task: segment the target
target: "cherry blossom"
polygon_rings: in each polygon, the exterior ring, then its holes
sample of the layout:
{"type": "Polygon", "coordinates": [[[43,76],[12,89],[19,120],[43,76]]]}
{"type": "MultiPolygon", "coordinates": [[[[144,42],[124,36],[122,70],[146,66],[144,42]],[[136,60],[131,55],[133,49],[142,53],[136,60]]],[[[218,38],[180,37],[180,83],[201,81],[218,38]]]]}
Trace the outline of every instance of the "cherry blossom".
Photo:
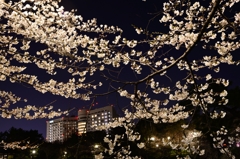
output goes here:
{"type": "MultiPolygon", "coordinates": [[[[129,106],[123,110],[124,116],[116,119],[107,125],[96,127],[101,130],[117,127],[125,127],[125,134],[112,137],[106,136],[103,141],[109,146],[104,152],[119,158],[140,158],[136,156],[131,156],[131,146],[124,146],[115,153],[114,148],[121,145],[121,138],[126,137],[128,141],[135,142],[138,147],[144,149],[145,143],[139,141],[142,135],[133,130],[137,120],[150,119],[155,123],[173,123],[182,120],[191,121],[197,109],[209,119],[224,119],[227,114],[224,110],[211,110],[211,104],[217,104],[223,106],[228,105],[227,90],[229,79],[217,76],[224,65],[238,66],[239,62],[234,57],[240,46],[239,40],[240,12],[232,13],[232,17],[228,17],[227,12],[239,2],[238,0],[215,0],[204,2],[181,2],[177,0],[164,1],[162,10],[160,15],[156,17],[163,29],[152,31],[146,30],[139,27],[134,27],[136,34],[147,35],[147,38],[132,39],[123,36],[123,30],[117,26],[110,26],[106,24],[98,24],[96,19],[83,20],[82,16],[77,14],[75,10],[68,11],[55,0],[22,0],[18,2],[9,2],[0,0],[0,15],[2,22],[0,26],[1,49],[0,54],[0,82],[9,81],[13,83],[24,83],[42,94],[49,93],[66,98],[78,99],[90,102],[100,96],[115,94],[121,99],[129,100],[129,106]],[[47,80],[42,80],[41,75],[26,73],[30,66],[45,72],[48,78],[47,80]],[[220,92],[215,92],[211,87],[212,83],[226,88],[220,92]],[[66,79],[54,78],[63,72],[67,74],[66,79]],[[174,72],[181,72],[182,77],[176,77],[170,75],[174,72]],[[124,77],[131,70],[131,78],[126,81],[124,77]],[[197,54],[196,49],[200,49],[204,54],[197,54]],[[36,45],[40,46],[34,51],[30,50],[36,45]],[[183,101],[190,101],[187,105],[180,103],[183,101]],[[102,77],[107,80],[98,77],[102,77]]],[[[26,103],[27,99],[22,98],[10,91],[0,90],[0,116],[4,118],[28,119],[45,118],[51,118],[69,113],[66,111],[54,111],[55,106],[51,103],[40,107],[26,103]],[[24,107],[14,107],[17,102],[26,102],[24,107]]],[[[176,144],[172,142],[168,143],[173,149],[183,149],[193,154],[204,155],[206,151],[193,144],[193,140],[205,135],[199,131],[195,130],[182,138],[182,143],[176,144]]],[[[235,157],[229,149],[220,147],[224,140],[219,135],[228,135],[228,130],[224,127],[212,134],[215,148],[233,158],[235,157]]],[[[228,140],[232,143],[239,139],[235,136],[229,136],[228,140]]],[[[191,122],[182,125],[183,131],[190,127],[191,122]]],[[[101,153],[94,158],[104,158],[104,153],[101,153]]],[[[19,143],[15,142],[14,146],[18,148],[19,143]]],[[[190,154],[184,158],[191,158],[190,154]]]]}

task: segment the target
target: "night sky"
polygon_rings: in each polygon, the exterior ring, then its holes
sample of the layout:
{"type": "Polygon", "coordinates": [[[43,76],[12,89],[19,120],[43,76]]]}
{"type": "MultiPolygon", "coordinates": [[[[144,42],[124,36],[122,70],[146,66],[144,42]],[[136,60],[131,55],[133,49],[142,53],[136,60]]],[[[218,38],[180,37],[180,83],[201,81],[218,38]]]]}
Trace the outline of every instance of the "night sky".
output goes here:
{"type": "MultiPolygon", "coordinates": [[[[93,18],[97,18],[98,24],[106,24],[116,26],[118,26],[123,29],[123,37],[134,38],[139,38],[139,37],[134,30],[136,30],[131,25],[140,26],[145,28],[148,22],[155,14],[162,9],[162,2],[159,0],[148,0],[146,1],[136,0],[72,0],[64,0],[62,3],[65,8],[65,10],[78,9],[77,13],[83,16],[84,21],[93,18]]],[[[22,97],[28,99],[28,104],[39,106],[43,106],[55,101],[52,105],[63,110],[75,108],[74,110],[70,112],[70,115],[77,115],[78,109],[82,109],[84,107],[88,108],[90,103],[79,100],[73,99],[66,99],[62,97],[49,94],[51,93],[42,94],[29,87],[22,84],[13,84],[7,81],[8,82],[1,82],[2,90],[7,90],[11,91],[17,95],[22,97]]],[[[27,130],[33,129],[34,130],[38,130],[45,138],[46,134],[46,121],[50,119],[43,119],[29,120],[23,119],[19,120],[11,119],[6,119],[0,118],[0,131],[5,131],[12,127],[21,128],[27,130]]],[[[232,67],[221,68],[221,75],[222,75],[232,80],[235,86],[237,85],[240,80],[239,67],[232,67]]],[[[116,109],[121,108],[127,105],[127,101],[122,101],[116,105],[115,98],[108,98],[104,97],[97,100],[98,104],[92,108],[104,106],[111,104],[113,104],[116,109]]],[[[150,23],[149,28],[151,30],[159,30],[160,25],[158,22],[158,17],[152,22],[150,23]]],[[[174,70],[169,75],[173,77],[173,75],[178,76],[174,70]]],[[[195,50],[196,54],[202,53],[197,50],[195,50]]],[[[59,75],[59,80],[64,75],[59,75]]],[[[23,101],[19,106],[24,105],[23,101]]],[[[14,105],[15,108],[19,105],[14,105]]],[[[43,72],[39,72],[40,75],[43,72]]],[[[195,56],[194,54],[191,56],[195,56]]],[[[218,76],[220,77],[220,73],[218,76]]]]}
{"type": "MultiPolygon", "coordinates": [[[[124,0],[82,0],[63,0],[62,4],[65,8],[65,10],[77,9],[77,13],[81,15],[85,21],[92,18],[97,18],[98,24],[106,24],[116,26],[118,26],[124,30],[123,36],[130,38],[136,38],[136,34],[135,29],[131,26],[133,25],[145,27],[147,24],[149,19],[154,15],[150,15],[162,9],[161,2],[157,1],[150,1],[146,2],[139,0],[134,1],[124,0]]],[[[77,110],[83,108],[83,107],[88,108],[90,103],[84,101],[73,99],[68,99],[47,93],[43,94],[36,91],[32,88],[23,84],[12,83],[8,81],[3,81],[5,82],[1,82],[1,86],[2,90],[11,91],[17,95],[21,97],[28,100],[27,104],[39,106],[43,106],[55,101],[52,105],[54,106],[56,111],[59,107],[63,110],[73,109],[69,115],[77,115],[77,110]]],[[[29,129],[37,130],[46,138],[46,121],[50,119],[38,119],[34,120],[18,119],[19,120],[11,119],[6,119],[0,118],[0,130],[1,132],[9,130],[9,128],[13,127],[17,128],[21,128],[25,130],[31,130],[29,129]]],[[[119,110],[115,103],[117,102],[113,99],[104,97],[97,100],[97,104],[92,108],[96,108],[112,104],[119,110]]],[[[27,103],[20,102],[15,105],[11,108],[24,106],[27,103]]],[[[30,68],[30,72],[36,73],[34,68],[30,68]]],[[[120,103],[120,107],[128,104],[123,102],[124,103],[120,103]]],[[[42,71],[37,72],[40,77],[43,73],[42,71]]],[[[63,78],[63,75],[60,75],[56,78],[63,78]]],[[[152,25],[151,25],[148,27],[157,27],[152,25]]]]}

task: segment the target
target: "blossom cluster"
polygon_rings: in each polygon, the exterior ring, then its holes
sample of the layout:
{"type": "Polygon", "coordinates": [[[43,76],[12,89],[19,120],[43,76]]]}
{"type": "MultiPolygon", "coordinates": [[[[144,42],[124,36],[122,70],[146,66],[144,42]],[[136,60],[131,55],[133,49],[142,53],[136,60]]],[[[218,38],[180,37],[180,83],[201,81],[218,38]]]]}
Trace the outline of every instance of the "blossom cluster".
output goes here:
{"type": "Polygon", "coordinates": [[[231,135],[230,135],[228,130],[227,130],[225,126],[222,126],[220,129],[215,132],[211,134],[211,136],[213,140],[213,145],[216,149],[220,149],[219,150],[222,154],[226,154],[229,158],[235,159],[236,157],[237,156],[233,155],[231,149],[238,145],[239,139],[239,127],[236,128],[231,135]]]}
{"type": "MultiPolygon", "coordinates": [[[[124,117],[119,118],[107,125],[102,126],[98,129],[106,129],[120,126],[126,129],[124,136],[115,136],[112,140],[109,136],[104,139],[109,148],[104,151],[110,155],[115,155],[119,158],[138,158],[138,156],[132,157],[129,145],[114,153],[114,147],[121,146],[120,138],[126,137],[128,141],[136,141],[138,148],[144,148],[145,144],[139,141],[142,135],[133,130],[135,121],[143,119],[150,119],[155,123],[172,123],[187,119],[191,121],[197,109],[212,119],[224,118],[227,114],[224,110],[212,110],[212,104],[224,106],[228,105],[227,90],[230,81],[224,77],[214,77],[215,74],[221,72],[221,67],[225,65],[237,66],[240,62],[234,58],[234,54],[240,47],[239,39],[240,13],[236,12],[230,17],[225,13],[240,1],[236,0],[210,0],[207,5],[200,2],[189,2],[183,3],[178,0],[163,1],[163,9],[158,22],[164,27],[163,32],[152,32],[139,28],[135,28],[136,34],[147,34],[148,38],[140,40],[127,38],[122,35],[123,30],[117,26],[99,25],[96,19],[92,19],[84,21],[82,16],[76,14],[75,10],[67,11],[56,0],[21,0],[17,2],[7,2],[0,0],[0,17],[2,21],[0,28],[0,81],[3,82],[8,80],[13,83],[23,83],[42,93],[49,93],[67,98],[79,99],[87,101],[100,96],[116,93],[118,97],[122,99],[126,98],[129,102],[129,108],[124,109],[124,117]],[[29,68],[35,68],[46,73],[47,80],[42,80],[41,75],[28,73],[29,68]],[[214,84],[225,88],[219,92],[215,91],[210,87],[214,84]],[[182,77],[169,76],[175,71],[181,72],[182,77]],[[54,78],[62,72],[68,75],[62,79],[54,78]],[[133,71],[131,80],[125,80],[125,75],[133,71]],[[109,92],[99,92],[101,87],[108,87],[109,92]],[[202,49],[202,53],[195,53],[195,49],[202,49]],[[180,103],[188,100],[188,104],[180,103]],[[107,82],[98,77],[106,78],[107,82]]],[[[69,112],[63,111],[53,111],[51,106],[38,107],[28,104],[23,107],[11,108],[16,103],[23,100],[12,92],[0,90],[0,115],[4,118],[19,118],[33,119],[59,116],[69,112]]],[[[191,150],[184,146],[184,143],[189,145],[196,138],[204,134],[195,132],[198,136],[186,136],[179,147],[193,153],[204,154],[198,146],[191,150]]],[[[220,151],[225,151],[230,154],[229,150],[221,149],[216,145],[220,151]]],[[[95,158],[103,158],[102,152],[95,158]]]]}
{"type": "Polygon", "coordinates": [[[28,143],[26,144],[22,144],[24,143],[20,141],[10,142],[12,143],[7,143],[3,141],[1,141],[0,144],[5,150],[10,149],[22,149],[20,150],[29,149],[34,149],[38,148],[38,145],[32,145],[28,143]]]}

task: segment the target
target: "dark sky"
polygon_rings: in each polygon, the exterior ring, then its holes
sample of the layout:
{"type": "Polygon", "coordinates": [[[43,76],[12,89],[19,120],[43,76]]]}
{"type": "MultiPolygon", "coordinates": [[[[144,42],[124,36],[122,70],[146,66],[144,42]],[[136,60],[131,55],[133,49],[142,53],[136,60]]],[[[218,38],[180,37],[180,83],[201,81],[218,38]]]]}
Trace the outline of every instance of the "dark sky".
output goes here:
{"type": "MultiPolygon", "coordinates": [[[[65,8],[65,10],[78,9],[77,13],[81,15],[85,21],[92,18],[97,18],[98,24],[105,24],[118,26],[124,30],[123,36],[131,38],[135,38],[137,34],[135,33],[134,29],[131,25],[146,27],[148,20],[154,16],[147,13],[154,13],[160,10],[161,6],[159,5],[159,1],[148,1],[147,3],[140,0],[133,1],[125,0],[64,0],[62,3],[65,8]]],[[[72,99],[66,99],[62,97],[51,95],[50,93],[42,94],[27,86],[23,84],[13,84],[7,81],[4,82],[1,82],[1,86],[3,90],[11,91],[20,97],[28,99],[27,105],[28,104],[39,106],[43,106],[48,104],[56,100],[52,105],[63,110],[75,108],[74,110],[70,112],[70,115],[77,115],[77,110],[85,107],[89,107],[89,102],[85,102],[80,100],[72,99]]],[[[7,130],[12,127],[21,128],[27,130],[33,129],[34,130],[38,130],[45,138],[46,134],[46,121],[50,119],[42,119],[30,120],[22,119],[18,120],[12,119],[6,119],[0,118],[0,131],[2,132],[7,130]]],[[[115,104],[115,100],[107,98],[101,98],[97,100],[98,104],[94,107],[99,107],[111,104],[115,105],[116,109],[118,109],[115,104]]],[[[26,104],[24,102],[20,102],[12,107],[20,107],[26,104]]],[[[39,75],[41,76],[42,72],[40,70],[39,75]]],[[[34,68],[29,70],[35,71],[34,68]]],[[[61,76],[57,78],[61,78],[61,76]]]]}
{"type": "MultiPolygon", "coordinates": [[[[161,11],[163,1],[159,0],[149,0],[145,1],[137,0],[64,0],[62,4],[64,5],[66,10],[74,9],[78,9],[77,13],[83,16],[84,20],[93,18],[97,18],[98,24],[105,24],[118,26],[124,30],[123,36],[131,38],[139,38],[139,37],[134,30],[135,30],[131,25],[141,26],[141,27],[145,28],[149,20],[159,11],[161,11]]],[[[56,100],[52,105],[63,110],[75,108],[69,115],[77,115],[77,110],[89,106],[89,102],[84,102],[80,100],[72,99],[66,99],[62,97],[52,95],[48,93],[42,94],[24,85],[20,84],[12,84],[9,82],[1,82],[1,87],[5,90],[10,90],[23,98],[28,98],[28,104],[39,106],[43,106],[48,104],[56,100]]],[[[45,119],[27,120],[23,119],[19,120],[11,119],[4,119],[0,118],[0,131],[6,131],[11,127],[22,128],[27,130],[31,129],[38,130],[45,138],[46,134],[46,121],[50,119],[45,119]]],[[[221,75],[225,76],[234,81],[235,85],[238,85],[238,80],[240,82],[239,67],[222,67],[221,75]]],[[[107,97],[97,99],[98,105],[94,107],[106,106],[112,103],[117,110],[119,105],[121,108],[127,105],[127,101],[121,101],[117,106],[115,98],[112,95],[111,97],[107,97]]],[[[157,18],[152,22],[150,23],[149,28],[151,30],[161,30],[158,21],[159,18],[157,18]]],[[[178,72],[177,75],[174,69],[170,74],[172,76],[178,76],[178,72]]],[[[195,49],[195,54],[200,54],[202,53],[195,49]]],[[[63,74],[56,78],[62,78],[63,74]]],[[[193,57],[195,56],[193,53],[193,57]]]]}

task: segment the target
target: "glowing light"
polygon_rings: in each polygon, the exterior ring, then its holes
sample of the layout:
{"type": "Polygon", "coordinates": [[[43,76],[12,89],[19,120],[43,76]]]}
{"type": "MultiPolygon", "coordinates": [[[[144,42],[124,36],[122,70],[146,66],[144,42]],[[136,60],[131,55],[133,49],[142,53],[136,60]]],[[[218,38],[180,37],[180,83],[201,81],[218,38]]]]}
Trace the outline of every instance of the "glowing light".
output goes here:
{"type": "Polygon", "coordinates": [[[236,147],[240,147],[240,143],[236,143],[236,147]]]}

